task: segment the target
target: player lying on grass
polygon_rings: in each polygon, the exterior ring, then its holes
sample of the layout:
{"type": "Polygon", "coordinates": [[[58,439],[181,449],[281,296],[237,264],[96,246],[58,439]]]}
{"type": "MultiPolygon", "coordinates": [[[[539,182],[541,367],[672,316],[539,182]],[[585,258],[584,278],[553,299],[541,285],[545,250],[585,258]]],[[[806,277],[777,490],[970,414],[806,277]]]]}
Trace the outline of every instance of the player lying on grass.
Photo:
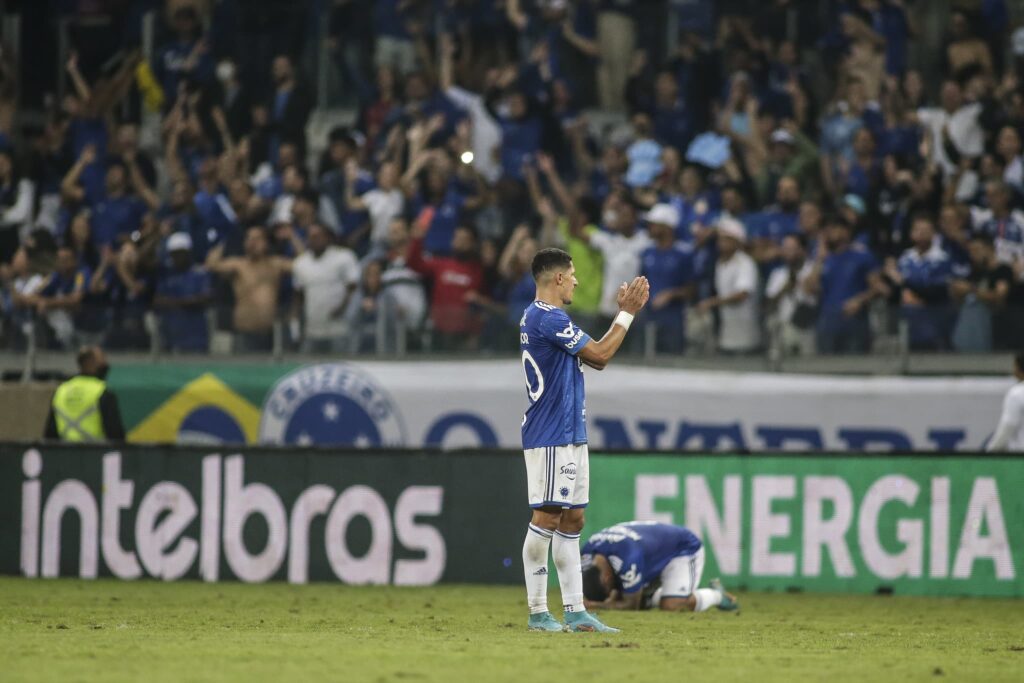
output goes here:
{"type": "Polygon", "coordinates": [[[621,285],[616,296],[620,312],[601,340],[595,340],[573,323],[562,307],[571,304],[577,283],[571,256],[560,249],[539,250],[531,264],[536,286],[536,300],[525,309],[520,324],[520,345],[529,405],[522,422],[522,439],[527,472],[529,505],[533,512],[522,551],[529,612],[528,629],[538,631],[570,631],[615,632],[585,610],[581,570],[580,533],[584,524],[584,509],[589,502],[589,460],[587,443],[583,364],[598,370],[604,369],[619,349],[634,317],[649,299],[649,284],[643,276],[621,285]],[[557,570],[565,616],[564,625],[549,613],[547,600],[549,549],[557,570]]]}
{"type": "Polygon", "coordinates": [[[736,610],[739,606],[734,596],[726,592],[718,579],[712,581],[709,588],[699,588],[704,564],[704,552],[701,541],[687,528],[663,523],[634,521],[616,525],[595,533],[582,548],[585,606],[589,609],[610,609],[633,610],[657,607],[662,610],[703,612],[712,607],[727,611],[736,610]]]}

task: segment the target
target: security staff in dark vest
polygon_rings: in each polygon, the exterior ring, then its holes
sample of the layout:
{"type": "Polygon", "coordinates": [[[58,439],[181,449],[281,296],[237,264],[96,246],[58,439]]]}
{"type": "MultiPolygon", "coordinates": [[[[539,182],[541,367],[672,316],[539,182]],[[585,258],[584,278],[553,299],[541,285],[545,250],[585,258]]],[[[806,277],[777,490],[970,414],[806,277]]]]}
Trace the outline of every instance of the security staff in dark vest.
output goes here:
{"type": "Polygon", "coordinates": [[[105,381],[109,368],[104,352],[99,347],[89,346],[79,351],[77,358],[79,374],[69,379],[59,386],[53,397],[43,438],[72,442],[85,442],[124,441],[125,434],[116,397],[107,387],[105,381]]]}

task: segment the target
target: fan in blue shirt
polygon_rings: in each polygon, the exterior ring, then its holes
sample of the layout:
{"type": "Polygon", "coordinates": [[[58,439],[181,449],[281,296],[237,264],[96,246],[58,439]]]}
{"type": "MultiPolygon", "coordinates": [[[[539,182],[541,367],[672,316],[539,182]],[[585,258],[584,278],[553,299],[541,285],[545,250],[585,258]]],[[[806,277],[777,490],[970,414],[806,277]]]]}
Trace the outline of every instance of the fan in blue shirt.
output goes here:
{"type": "Polygon", "coordinates": [[[781,176],[776,183],[776,203],[763,211],[748,216],[747,227],[753,237],[754,247],[751,255],[758,263],[764,278],[777,265],[781,263],[781,244],[785,237],[800,232],[799,211],[801,196],[799,182],[793,176],[781,176]]]}
{"type": "Polygon", "coordinates": [[[198,83],[208,84],[213,80],[214,72],[213,60],[202,37],[202,28],[197,11],[192,7],[178,7],[171,17],[171,27],[175,35],[174,40],[160,47],[157,51],[154,67],[157,76],[169,100],[179,89],[179,83],[183,80],[191,80],[198,83]]]}
{"type": "Polygon", "coordinates": [[[827,249],[820,249],[817,264],[808,284],[819,292],[820,309],[817,325],[817,344],[819,353],[866,353],[870,346],[870,331],[868,317],[868,305],[883,290],[877,261],[871,253],[859,245],[853,244],[853,226],[839,216],[830,219],[824,228],[827,249]]]}
{"type": "Polygon", "coordinates": [[[424,239],[424,249],[435,256],[445,256],[452,252],[451,246],[455,231],[459,225],[463,209],[467,203],[467,197],[459,191],[457,185],[443,169],[430,167],[427,171],[425,193],[417,199],[414,213],[417,221],[429,221],[429,229],[424,239]]]}
{"type": "Polygon", "coordinates": [[[206,312],[211,296],[211,282],[209,274],[202,268],[192,264],[193,241],[188,233],[175,233],[168,238],[167,247],[173,266],[171,270],[160,276],[153,301],[153,307],[160,311],[161,333],[166,348],[171,351],[192,352],[204,352],[208,350],[209,337],[206,312]]]}
{"type": "Polygon", "coordinates": [[[901,312],[908,325],[910,350],[946,350],[949,346],[954,320],[953,313],[949,305],[949,286],[952,276],[953,263],[949,255],[936,240],[936,229],[930,217],[923,214],[914,217],[911,226],[911,239],[913,246],[902,254],[895,268],[888,268],[887,273],[892,281],[901,288],[901,312]]]}
{"type": "Polygon", "coordinates": [[[116,247],[126,237],[139,228],[146,210],[146,205],[142,200],[132,195],[127,194],[126,171],[123,165],[114,164],[107,170],[105,184],[105,197],[95,205],[92,215],[92,239],[96,247],[112,246],[116,247]]]}
{"type": "Polygon", "coordinates": [[[60,247],[57,252],[54,271],[39,294],[38,311],[41,314],[54,311],[65,311],[71,318],[73,328],[65,329],[59,325],[53,327],[58,339],[65,348],[71,347],[82,311],[82,303],[87,291],[92,272],[87,268],[79,265],[77,257],[70,247],[60,247]]]}
{"type": "Polygon", "coordinates": [[[678,222],[675,210],[670,204],[658,204],[647,214],[648,230],[655,244],[641,253],[641,274],[649,280],[651,289],[651,305],[644,318],[646,323],[655,323],[656,351],[662,353],[682,353],[685,348],[685,337],[684,312],[686,301],[693,298],[695,288],[693,248],[676,240],[674,227],[678,222]]]}
{"type": "Polygon", "coordinates": [[[595,533],[581,549],[584,568],[584,589],[588,606],[610,609],[641,609],[648,606],[667,611],[705,611],[712,607],[731,611],[739,608],[735,598],[724,590],[717,579],[711,582],[711,588],[698,588],[704,564],[704,550],[701,542],[694,533],[685,527],[655,522],[634,521],[615,525],[595,533]],[[644,599],[646,593],[650,602],[644,599]]]}
{"type": "Polygon", "coordinates": [[[695,238],[692,227],[695,224],[707,226],[713,225],[717,219],[719,210],[717,198],[713,193],[705,190],[704,177],[694,164],[689,164],[682,170],[680,184],[682,193],[671,197],[668,201],[678,212],[679,220],[676,227],[678,239],[692,245],[695,238]]]}

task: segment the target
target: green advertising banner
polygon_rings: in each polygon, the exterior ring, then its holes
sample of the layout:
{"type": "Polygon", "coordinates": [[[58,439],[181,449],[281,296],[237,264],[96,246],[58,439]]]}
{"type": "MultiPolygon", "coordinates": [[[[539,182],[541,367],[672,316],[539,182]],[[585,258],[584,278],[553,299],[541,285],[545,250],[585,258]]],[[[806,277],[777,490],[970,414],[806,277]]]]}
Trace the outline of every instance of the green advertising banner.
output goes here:
{"type": "MultiPolygon", "coordinates": [[[[40,577],[60,576],[261,581],[278,580],[410,585],[443,582],[518,583],[522,581],[520,551],[528,515],[522,454],[514,451],[332,451],[293,448],[97,447],[0,445],[0,573],[40,577]]],[[[708,554],[704,577],[721,576],[729,585],[752,590],[790,590],[1024,597],[1024,456],[650,455],[624,453],[591,455],[591,503],[584,537],[604,527],[633,519],[662,521],[690,526],[703,540],[708,554]]]]}
{"type": "Polygon", "coordinates": [[[998,596],[1024,596],[1024,458],[981,456],[696,456],[623,454],[591,456],[591,501],[586,534],[629,519],[656,520],[688,526],[704,540],[707,556],[704,577],[720,576],[731,585],[752,590],[802,590],[861,593],[888,590],[903,594],[998,596]]]}

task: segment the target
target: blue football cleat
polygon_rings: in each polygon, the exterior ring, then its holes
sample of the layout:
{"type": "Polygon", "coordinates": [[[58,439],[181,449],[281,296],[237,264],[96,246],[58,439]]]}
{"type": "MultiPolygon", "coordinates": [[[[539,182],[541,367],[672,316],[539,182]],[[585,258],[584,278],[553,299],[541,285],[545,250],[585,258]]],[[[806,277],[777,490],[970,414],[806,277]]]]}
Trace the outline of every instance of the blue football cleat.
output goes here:
{"type": "Polygon", "coordinates": [[[565,626],[552,616],[550,612],[529,615],[528,630],[533,631],[556,632],[562,632],[568,630],[565,626]]]}
{"type": "Polygon", "coordinates": [[[739,609],[739,604],[734,597],[726,592],[720,580],[716,578],[710,582],[710,587],[715,590],[719,591],[723,597],[721,603],[716,607],[722,611],[734,611],[739,609]]]}
{"type": "Polygon", "coordinates": [[[588,612],[581,612],[579,613],[565,613],[566,627],[573,632],[588,632],[619,633],[620,629],[607,626],[600,621],[593,615],[588,612]]]}

